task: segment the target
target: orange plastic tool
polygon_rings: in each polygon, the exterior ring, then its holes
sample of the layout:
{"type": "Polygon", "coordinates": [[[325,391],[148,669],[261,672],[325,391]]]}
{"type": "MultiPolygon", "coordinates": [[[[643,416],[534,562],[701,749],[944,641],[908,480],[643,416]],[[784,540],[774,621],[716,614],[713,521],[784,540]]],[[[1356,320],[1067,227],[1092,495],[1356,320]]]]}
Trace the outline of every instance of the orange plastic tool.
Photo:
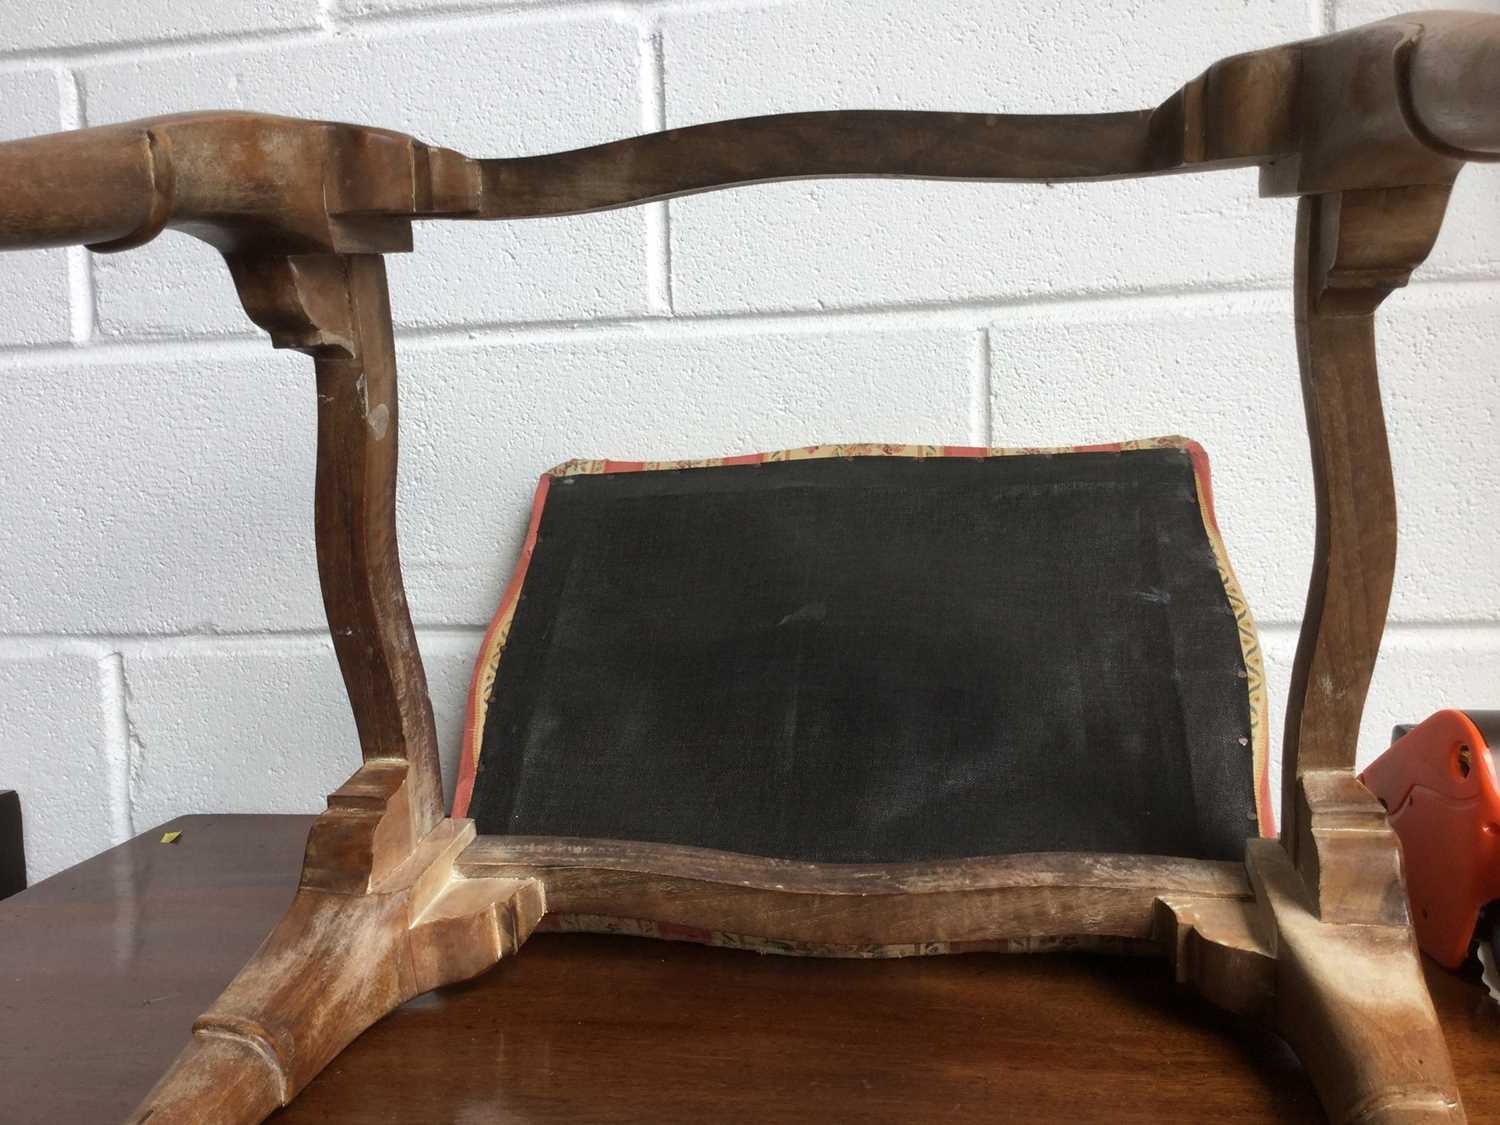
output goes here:
{"type": "Polygon", "coordinates": [[[1392,746],[1361,774],[1361,780],[1383,802],[1402,844],[1414,925],[1421,948],[1445,967],[1457,968],[1467,957],[1482,908],[1500,898],[1500,785],[1491,746],[1500,749],[1500,712],[1442,710],[1399,736],[1392,746]]]}

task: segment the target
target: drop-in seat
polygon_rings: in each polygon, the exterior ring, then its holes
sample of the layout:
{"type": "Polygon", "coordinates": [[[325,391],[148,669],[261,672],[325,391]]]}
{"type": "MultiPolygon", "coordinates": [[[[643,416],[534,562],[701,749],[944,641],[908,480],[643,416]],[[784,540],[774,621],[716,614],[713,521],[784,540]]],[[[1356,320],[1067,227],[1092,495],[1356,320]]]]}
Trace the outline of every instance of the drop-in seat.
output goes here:
{"type": "Polygon", "coordinates": [[[1162,438],[1121,447],[1046,451],[847,446],[670,465],[572,461],[542,478],[525,549],[480,658],[456,815],[473,817],[480,833],[655,842],[822,863],[894,863],[1035,852],[1100,852],[1236,860],[1256,828],[1257,777],[1263,768],[1264,696],[1257,637],[1214,523],[1206,454],[1192,442],[1162,438]]]}

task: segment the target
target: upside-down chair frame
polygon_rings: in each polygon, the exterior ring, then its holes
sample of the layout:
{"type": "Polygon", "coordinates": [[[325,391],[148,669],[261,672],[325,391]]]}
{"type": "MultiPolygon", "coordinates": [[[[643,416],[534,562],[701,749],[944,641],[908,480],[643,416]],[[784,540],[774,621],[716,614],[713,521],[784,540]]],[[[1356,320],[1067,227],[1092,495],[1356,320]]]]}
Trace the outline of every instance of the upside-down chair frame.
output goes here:
{"type": "Polygon", "coordinates": [[[367,1026],[415,994],[477,974],[517,949],[544,916],[603,916],[785,941],[822,952],[1041,947],[1074,939],[1153,944],[1173,962],[1177,978],[1229,1010],[1265,1021],[1296,1048],[1334,1122],[1462,1122],[1464,1111],[1412,937],[1397,839],[1353,772],[1360,719],[1386,616],[1396,549],[1395,495],[1377,377],[1373,313],[1431,250],[1457,173],[1466,161],[1500,158],[1500,17],[1452,12],[1414,15],[1222,60],[1153,110],[1065,116],[863,111],[789,114],[696,126],[553,155],[480,161],[382,129],[237,113],[186,114],[0,144],[0,250],[83,243],[99,253],[129,249],[171,226],[221,250],[247,313],[280,346],[311,355],[317,379],[316,547],[328,623],[355,717],[364,762],[312,827],[295,902],[258,952],[194,1028],[189,1044],[130,1120],[154,1125],[258,1121],[288,1101],[367,1026]],[[1298,195],[1295,320],[1316,495],[1318,537],[1285,723],[1280,839],[1250,838],[1243,862],[1064,853],[882,867],[793,863],[655,844],[476,836],[471,821],[445,818],[432,711],[402,585],[394,515],[397,451],[396,369],[383,254],[410,250],[412,219],[514,219],[588,212],[747,183],[816,176],[874,176],[1022,182],[1096,180],[1259,165],[1263,195],[1298,195]]]}

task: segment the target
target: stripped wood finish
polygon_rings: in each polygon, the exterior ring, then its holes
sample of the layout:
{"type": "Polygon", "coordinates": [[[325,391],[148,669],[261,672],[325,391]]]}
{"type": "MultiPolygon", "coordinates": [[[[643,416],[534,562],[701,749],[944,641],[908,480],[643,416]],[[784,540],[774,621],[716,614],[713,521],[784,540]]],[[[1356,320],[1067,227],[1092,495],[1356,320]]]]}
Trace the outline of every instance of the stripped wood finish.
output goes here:
{"type": "Polygon", "coordinates": [[[318,373],[319,445],[315,526],[325,603],[365,760],[310,833],[301,889],[286,919],[195,1030],[191,1044],[131,1120],[256,1122],[290,1099],[363,1028],[417,992],[482,971],[545,922],[578,928],[636,921],[670,937],[753,939],[779,951],[874,955],[1105,940],[1151,947],[1171,958],[1178,979],[1232,1011],[1270,1022],[1298,1049],[1334,1122],[1460,1122],[1464,1113],[1415,955],[1395,838],[1352,774],[1359,720],[1384,624],[1396,544],[1394,494],[1375,364],[1373,311],[1428,254],[1463,162],[1500,158],[1500,16],[1449,12],[1413,15],[1222,60],[1153,109],[1066,116],[869,111],[793,114],[709,124],[557,154],[479,161],[384,129],[238,113],[187,114],[0,144],[0,249],[82,244],[101,252],[125,251],[175,227],[223,252],[247,311],[278,345],[310,353],[318,373]],[[1281,840],[1252,840],[1244,867],[1151,857],[1036,855],[901,868],[833,868],[640,844],[472,837],[471,825],[442,816],[431,712],[401,582],[395,530],[397,406],[390,315],[381,254],[411,250],[413,220],[562,216],[750,183],[815,176],[877,176],[1004,181],[1094,180],[1257,165],[1264,195],[1300,195],[1295,318],[1317,497],[1318,543],[1288,710],[1281,840]]]}
{"type": "Polygon", "coordinates": [[[458,871],[469,878],[534,878],[546,887],[547,912],[555,929],[613,932],[621,919],[650,924],[636,931],[770,951],[819,955],[898,956],[995,948],[1076,947],[1096,938],[1147,943],[1154,940],[1155,901],[1162,893],[1248,902],[1249,886],[1241,864],[1163,857],[1068,853],[1007,856],[921,864],[847,865],[774,860],[672,845],[548,838],[481,836],[462,856],[458,871]]]}

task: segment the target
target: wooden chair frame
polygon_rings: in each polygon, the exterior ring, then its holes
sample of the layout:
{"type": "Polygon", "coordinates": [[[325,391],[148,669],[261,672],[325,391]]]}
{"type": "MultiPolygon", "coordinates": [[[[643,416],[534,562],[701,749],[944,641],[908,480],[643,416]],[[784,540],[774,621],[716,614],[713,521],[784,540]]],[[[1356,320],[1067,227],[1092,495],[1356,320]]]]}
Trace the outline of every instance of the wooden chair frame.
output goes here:
{"type": "Polygon", "coordinates": [[[275,344],[313,356],[317,385],[316,545],[327,620],[356,721],[364,761],[312,828],[296,900],[259,952],[195,1026],[190,1043],[131,1119],[134,1123],[256,1122],[286,1103],[362,1030],[416,993],[475,975],[517,949],[542,919],[577,930],[626,919],[659,936],[786,943],[799,952],[864,956],[1095,943],[1147,944],[1169,956],[1178,978],[1229,1010],[1264,1020],[1297,1050],[1334,1122],[1462,1122],[1463,1109],[1409,926],[1399,847],[1380,806],[1354,778],[1356,735],[1388,608],[1396,545],[1395,495],[1377,378],[1373,312],[1429,253],[1462,163],[1500,158],[1500,17],[1451,12],[1416,15],[1222,60],[1151,111],[1062,116],[861,111],[790,114],[696,126],[553,155],[481,161],[376,128],[236,113],[180,115],[0,144],[0,250],[82,243],[101,253],[129,249],[173,226],[222,251],[247,312],[275,344]],[[476,838],[472,823],[444,817],[433,716],[402,585],[394,515],[397,451],[396,368],[383,254],[410,250],[412,219],[507,219],[581,213],[747,183],[812,176],[886,176],[1028,182],[1103,179],[1251,166],[1262,168],[1262,194],[1300,196],[1296,246],[1295,319],[1317,504],[1317,544],[1286,719],[1281,839],[1250,839],[1244,864],[1121,855],[1041,854],[899,866],[816,865],[657,845],[564,839],[476,838]]]}

